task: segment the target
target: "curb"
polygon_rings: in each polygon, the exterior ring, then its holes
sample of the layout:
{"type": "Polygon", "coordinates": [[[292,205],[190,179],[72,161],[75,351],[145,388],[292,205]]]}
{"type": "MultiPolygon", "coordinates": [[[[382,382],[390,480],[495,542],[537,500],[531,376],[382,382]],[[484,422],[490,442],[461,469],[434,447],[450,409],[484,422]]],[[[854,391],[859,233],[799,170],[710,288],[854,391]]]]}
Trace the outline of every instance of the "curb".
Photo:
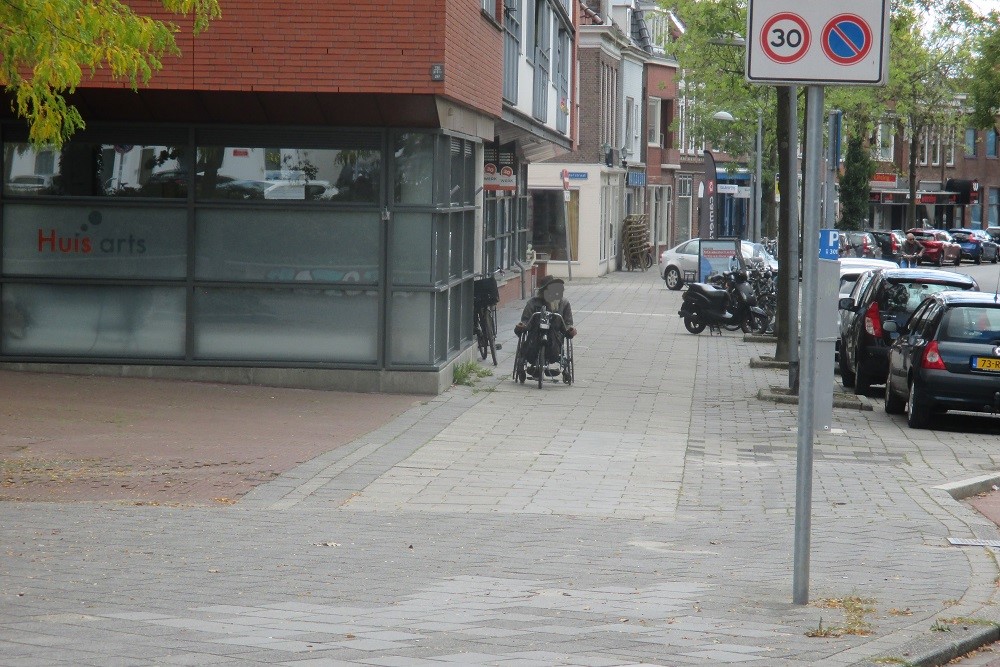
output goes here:
{"type": "MultiPolygon", "coordinates": [[[[757,395],[758,399],[785,404],[799,404],[799,398],[797,394],[793,394],[790,389],[774,386],[767,389],[760,389],[757,395]]],[[[872,403],[859,396],[840,392],[834,392],[833,399],[833,407],[859,410],[864,411],[873,411],[872,403]]]]}

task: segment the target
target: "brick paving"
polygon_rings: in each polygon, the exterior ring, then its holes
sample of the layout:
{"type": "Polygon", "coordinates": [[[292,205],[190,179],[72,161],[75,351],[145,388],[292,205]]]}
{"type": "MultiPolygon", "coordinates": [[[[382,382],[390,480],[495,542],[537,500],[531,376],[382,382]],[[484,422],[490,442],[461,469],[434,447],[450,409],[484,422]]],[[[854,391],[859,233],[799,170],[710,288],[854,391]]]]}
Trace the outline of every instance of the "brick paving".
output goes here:
{"type": "MultiPolygon", "coordinates": [[[[946,417],[935,430],[913,432],[872,398],[874,411],[835,409],[835,431],[815,438],[809,605],[791,604],[797,406],[759,401],[759,390],[785,382],[781,370],[749,368],[750,358],[774,352],[769,344],[746,342],[740,333],[691,336],[676,317],[681,293],[667,291],[655,274],[636,272],[568,283],[578,325],[576,384],[518,385],[509,379],[518,302],[500,311],[503,353],[496,375],[430,399],[361,396],[358,401],[318,392],[130,381],[99,400],[84,379],[2,375],[0,382],[37,381],[34,394],[75,410],[29,412],[30,391],[4,414],[3,447],[22,446],[34,431],[68,439],[89,404],[83,431],[108,448],[110,460],[141,445],[187,475],[195,462],[222,462],[184,497],[154,496],[167,488],[162,478],[142,488],[161,505],[135,495],[90,495],[71,503],[55,481],[35,484],[32,498],[0,502],[0,664],[90,665],[249,664],[324,665],[817,665],[940,664],[961,639],[979,643],[996,614],[997,562],[990,548],[950,546],[947,537],[997,539],[997,526],[938,487],[998,470],[1000,424],[990,417],[946,417]],[[143,405],[120,422],[139,425],[147,413],[181,400],[184,415],[118,436],[114,405],[143,405]],[[279,461],[267,458],[283,440],[299,448],[279,461]],[[365,418],[344,438],[332,424],[351,423],[365,418]]],[[[2,491],[11,499],[32,485],[17,483],[2,491]]],[[[87,458],[62,444],[66,457],[87,458]]]]}

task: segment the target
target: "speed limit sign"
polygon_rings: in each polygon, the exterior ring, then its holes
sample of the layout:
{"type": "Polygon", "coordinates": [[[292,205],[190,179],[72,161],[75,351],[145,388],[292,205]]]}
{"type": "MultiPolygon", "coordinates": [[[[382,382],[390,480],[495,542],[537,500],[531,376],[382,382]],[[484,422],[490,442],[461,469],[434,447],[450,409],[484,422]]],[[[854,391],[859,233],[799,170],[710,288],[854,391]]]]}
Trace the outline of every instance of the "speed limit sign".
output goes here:
{"type": "Polygon", "coordinates": [[[889,0],[839,0],[835,2],[809,2],[786,0],[749,0],[746,51],[746,79],[752,83],[781,83],[815,85],[882,85],[887,81],[888,67],[889,0]]]}
{"type": "Polygon", "coordinates": [[[811,37],[809,26],[801,16],[790,12],[779,12],[768,19],[761,30],[759,36],[761,42],[760,46],[764,55],[774,62],[784,64],[796,62],[806,54],[810,45],[811,37]]]}

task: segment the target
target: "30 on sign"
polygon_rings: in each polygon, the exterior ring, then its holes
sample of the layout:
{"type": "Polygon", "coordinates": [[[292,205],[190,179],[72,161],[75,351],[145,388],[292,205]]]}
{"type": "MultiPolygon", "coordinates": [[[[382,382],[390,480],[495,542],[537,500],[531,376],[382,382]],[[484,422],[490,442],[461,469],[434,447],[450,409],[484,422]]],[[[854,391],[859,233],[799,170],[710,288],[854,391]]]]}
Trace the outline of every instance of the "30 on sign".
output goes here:
{"type": "Polygon", "coordinates": [[[808,52],[812,37],[808,24],[801,16],[791,12],[781,12],[769,18],[765,23],[760,32],[760,46],[763,53],[772,61],[783,64],[793,63],[799,60],[808,52]]]}

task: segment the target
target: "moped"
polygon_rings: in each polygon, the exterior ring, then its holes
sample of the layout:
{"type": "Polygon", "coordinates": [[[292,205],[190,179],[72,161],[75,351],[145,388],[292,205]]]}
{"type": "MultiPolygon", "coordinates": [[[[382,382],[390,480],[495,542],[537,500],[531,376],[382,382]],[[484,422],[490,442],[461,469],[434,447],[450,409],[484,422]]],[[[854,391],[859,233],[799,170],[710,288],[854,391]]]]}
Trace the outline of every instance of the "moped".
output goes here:
{"type": "Polygon", "coordinates": [[[721,274],[728,288],[721,288],[707,283],[691,283],[682,298],[682,305],[677,314],[683,318],[685,327],[691,334],[699,334],[708,326],[711,333],[721,333],[722,328],[733,330],[740,329],[744,332],[760,333],[767,327],[768,318],[764,310],[758,307],[756,298],[750,285],[745,271],[738,270],[721,274]]]}

